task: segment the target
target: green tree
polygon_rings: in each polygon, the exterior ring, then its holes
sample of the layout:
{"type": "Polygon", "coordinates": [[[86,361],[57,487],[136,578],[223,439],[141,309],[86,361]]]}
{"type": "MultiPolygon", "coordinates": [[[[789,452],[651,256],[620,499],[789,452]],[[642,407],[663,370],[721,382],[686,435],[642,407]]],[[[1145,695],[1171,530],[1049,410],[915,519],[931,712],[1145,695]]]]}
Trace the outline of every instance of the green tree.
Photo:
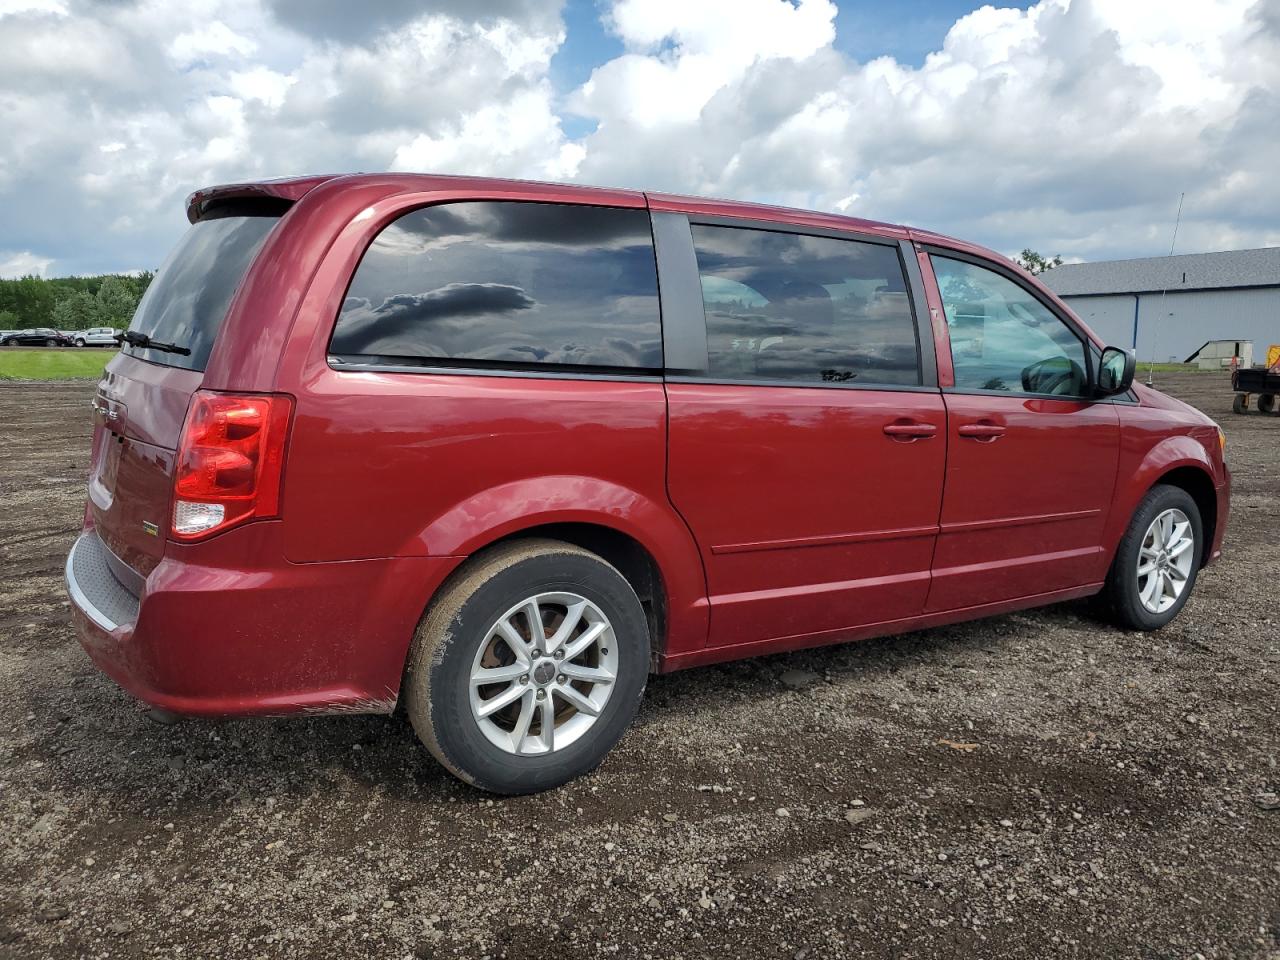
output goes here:
{"type": "Polygon", "coordinates": [[[127,328],[138,305],[139,295],[125,277],[109,276],[103,280],[96,296],[99,325],[117,328],[127,328]]]}
{"type": "Polygon", "coordinates": [[[50,325],[53,307],[56,299],[55,292],[49,282],[38,276],[28,275],[15,280],[0,281],[0,310],[11,312],[19,318],[17,325],[24,328],[50,325]]]}
{"type": "Polygon", "coordinates": [[[1033,275],[1039,275],[1063,263],[1062,256],[1056,255],[1050,259],[1046,259],[1035,251],[1028,248],[1023,250],[1015,260],[1019,265],[1033,275]]]}
{"type": "Polygon", "coordinates": [[[60,330],[82,330],[99,325],[100,309],[98,299],[84,291],[77,291],[59,299],[52,312],[52,326],[60,330]]]}
{"type": "Polygon", "coordinates": [[[27,276],[16,279],[0,279],[0,314],[6,314],[11,318],[1,327],[8,329],[54,326],[63,329],[80,329],[97,325],[127,326],[139,301],[154,277],[154,272],[145,271],[137,275],[103,275],[50,278],[27,276]],[[90,298],[99,315],[91,319],[87,316],[88,306],[80,294],[90,298]],[[75,301],[62,308],[57,318],[53,314],[63,301],[75,301]]]}

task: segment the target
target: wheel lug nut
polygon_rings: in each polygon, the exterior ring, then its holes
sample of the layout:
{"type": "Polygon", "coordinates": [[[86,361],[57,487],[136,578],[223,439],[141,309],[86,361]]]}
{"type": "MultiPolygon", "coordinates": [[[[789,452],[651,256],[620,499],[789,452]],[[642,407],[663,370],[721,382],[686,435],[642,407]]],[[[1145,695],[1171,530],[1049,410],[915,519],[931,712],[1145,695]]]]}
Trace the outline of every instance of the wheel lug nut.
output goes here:
{"type": "Polygon", "coordinates": [[[557,676],[557,682],[563,685],[566,681],[566,675],[561,674],[557,676]]]}
{"type": "Polygon", "coordinates": [[[540,658],[544,655],[540,649],[534,649],[532,654],[534,658],[540,658]]]}
{"type": "Polygon", "coordinates": [[[520,683],[523,685],[527,685],[529,681],[529,675],[525,674],[520,677],[520,683]]]}
{"type": "Polygon", "coordinates": [[[564,656],[564,650],[556,650],[553,656],[557,659],[562,659],[564,656]]]}
{"type": "Polygon", "coordinates": [[[546,695],[545,690],[538,690],[536,694],[536,699],[541,701],[545,699],[546,695]]]}

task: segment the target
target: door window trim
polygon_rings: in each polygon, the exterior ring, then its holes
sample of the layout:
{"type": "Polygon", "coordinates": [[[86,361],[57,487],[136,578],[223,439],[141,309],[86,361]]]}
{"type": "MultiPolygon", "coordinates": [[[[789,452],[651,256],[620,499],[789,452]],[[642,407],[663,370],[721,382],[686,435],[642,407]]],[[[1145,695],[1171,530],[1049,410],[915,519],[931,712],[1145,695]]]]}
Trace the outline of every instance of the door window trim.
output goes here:
{"type": "MultiPolygon", "coordinates": [[[[933,260],[935,256],[967,263],[990,271],[1010,281],[1056,317],[1081,344],[1086,364],[1087,385],[1094,385],[1095,344],[1074,319],[1032,287],[1028,286],[1016,271],[994,261],[962,251],[933,244],[919,244],[918,249],[922,250],[930,257],[930,269],[933,270],[933,260]]],[[[947,394],[985,396],[1022,397],[1084,403],[1096,403],[1117,398],[1079,397],[1021,391],[993,390],[953,386],[941,388],[947,394]]],[[[948,350],[951,342],[950,328],[945,315],[945,303],[939,286],[939,295],[943,308],[940,320],[947,335],[948,350]]],[[[951,360],[954,366],[954,352],[951,360]]]]}
{"type": "Polygon", "coordinates": [[[922,323],[928,322],[928,308],[919,266],[911,241],[851,230],[839,230],[755,219],[651,210],[658,270],[666,378],[669,382],[802,389],[855,390],[885,392],[938,392],[937,368],[931,325],[926,336],[922,323]],[[705,306],[691,227],[696,225],[762,231],[873,244],[894,249],[904,276],[916,346],[918,384],[828,382],[710,376],[705,306]]]}

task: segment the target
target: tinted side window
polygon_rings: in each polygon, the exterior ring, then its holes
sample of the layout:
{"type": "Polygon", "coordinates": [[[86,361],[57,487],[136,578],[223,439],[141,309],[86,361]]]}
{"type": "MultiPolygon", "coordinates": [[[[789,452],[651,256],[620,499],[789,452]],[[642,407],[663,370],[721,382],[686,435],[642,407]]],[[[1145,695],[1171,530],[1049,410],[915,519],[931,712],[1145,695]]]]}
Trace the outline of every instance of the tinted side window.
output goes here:
{"type": "Polygon", "coordinates": [[[828,383],[914,385],[920,382],[917,342],[905,278],[896,248],[872,243],[740,228],[694,225],[692,229],[702,288],[707,328],[709,375],[714,377],[828,383]]]}
{"type": "Polygon", "coordinates": [[[1084,343],[1057,317],[1024,288],[996,272],[965,262],[933,255],[931,261],[941,293],[949,332],[957,388],[1082,397],[1088,391],[1084,343]]]}
{"type": "Polygon", "coordinates": [[[341,356],[467,365],[549,365],[657,370],[662,364],[656,269],[648,213],[642,210],[518,202],[462,202],[424,208],[408,213],[384,229],[366,252],[354,276],[332,337],[330,351],[341,356]]]}

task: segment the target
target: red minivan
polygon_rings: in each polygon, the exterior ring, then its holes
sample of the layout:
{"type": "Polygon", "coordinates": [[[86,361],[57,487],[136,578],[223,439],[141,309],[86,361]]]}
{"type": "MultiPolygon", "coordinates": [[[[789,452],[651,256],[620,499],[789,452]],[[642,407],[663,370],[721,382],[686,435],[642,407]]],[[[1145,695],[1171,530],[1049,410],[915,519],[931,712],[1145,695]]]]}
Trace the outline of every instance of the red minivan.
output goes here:
{"type": "Polygon", "coordinates": [[[650,672],[911,630],[1101,593],[1122,627],[1149,631],[1170,622],[1187,600],[1200,567],[1220,554],[1230,495],[1220,429],[1190,406],[1133,383],[1134,356],[1103,344],[1037,279],[986,249],[915,229],[792,209],[574,186],[425,175],[352,175],[217,186],[189,198],[190,228],[159,272],[99,385],[85,527],[66,561],[78,638],[101,670],[158,710],[191,715],[390,713],[402,702],[425,746],[450,771],[484,790],[513,794],[553,787],[596,766],[633,718],[650,672]]]}

